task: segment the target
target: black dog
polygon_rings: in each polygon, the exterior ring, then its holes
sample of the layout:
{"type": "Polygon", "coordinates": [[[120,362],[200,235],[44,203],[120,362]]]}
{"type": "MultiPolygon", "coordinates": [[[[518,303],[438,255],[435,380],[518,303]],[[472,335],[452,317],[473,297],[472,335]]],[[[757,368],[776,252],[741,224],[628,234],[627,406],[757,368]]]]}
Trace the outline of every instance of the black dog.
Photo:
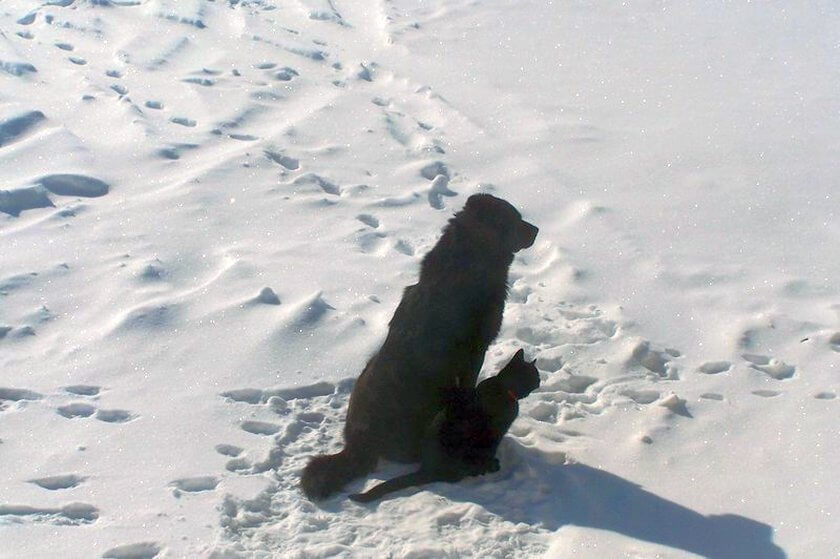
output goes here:
{"type": "Polygon", "coordinates": [[[540,385],[540,377],[534,362],[524,362],[524,352],[520,349],[506,366],[495,376],[482,381],[474,390],[454,389],[451,397],[429,426],[422,446],[421,465],[417,471],[384,482],[361,494],[349,495],[352,500],[360,502],[371,502],[393,491],[437,481],[456,482],[468,476],[474,476],[499,470],[499,463],[495,453],[503,437],[518,414],[519,408],[517,400],[525,397],[540,385]]]}
{"type": "Polygon", "coordinates": [[[344,431],[345,447],[339,454],[315,456],[305,467],[301,481],[303,490],[310,499],[322,499],[339,490],[349,481],[373,471],[379,457],[402,462],[418,462],[424,430],[443,405],[443,397],[452,387],[474,388],[488,346],[499,332],[507,291],[507,275],[514,253],[534,244],[538,228],[524,221],[511,203],[487,194],[470,196],[464,208],[450,220],[437,244],[423,259],[418,283],[407,287],[390,323],[388,334],[381,349],[368,361],[351,394],[344,431]]]}

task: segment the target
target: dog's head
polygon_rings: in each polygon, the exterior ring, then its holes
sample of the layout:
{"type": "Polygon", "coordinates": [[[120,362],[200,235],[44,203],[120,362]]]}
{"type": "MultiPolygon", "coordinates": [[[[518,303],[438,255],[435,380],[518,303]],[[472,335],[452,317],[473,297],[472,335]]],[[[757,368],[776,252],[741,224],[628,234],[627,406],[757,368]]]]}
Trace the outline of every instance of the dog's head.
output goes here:
{"type": "Polygon", "coordinates": [[[532,246],[536,238],[538,231],[537,227],[523,220],[521,215],[511,204],[504,200],[488,194],[474,194],[468,198],[463,211],[469,218],[474,219],[495,232],[501,240],[505,248],[515,252],[532,246]]]}
{"type": "Polygon", "coordinates": [[[524,398],[539,386],[540,382],[539,372],[535,364],[536,360],[529,362],[525,361],[524,356],[524,351],[519,349],[505,367],[499,372],[498,376],[505,388],[513,392],[517,399],[524,398]]]}

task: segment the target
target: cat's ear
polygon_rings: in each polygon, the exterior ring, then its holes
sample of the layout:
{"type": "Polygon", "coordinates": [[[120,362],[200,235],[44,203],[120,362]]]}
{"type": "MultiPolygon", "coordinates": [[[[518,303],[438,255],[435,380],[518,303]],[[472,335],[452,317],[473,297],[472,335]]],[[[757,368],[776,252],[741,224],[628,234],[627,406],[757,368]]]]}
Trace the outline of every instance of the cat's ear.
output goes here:
{"type": "Polygon", "coordinates": [[[524,351],[521,347],[514,355],[514,359],[525,362],[524,361],[524,351]]]}

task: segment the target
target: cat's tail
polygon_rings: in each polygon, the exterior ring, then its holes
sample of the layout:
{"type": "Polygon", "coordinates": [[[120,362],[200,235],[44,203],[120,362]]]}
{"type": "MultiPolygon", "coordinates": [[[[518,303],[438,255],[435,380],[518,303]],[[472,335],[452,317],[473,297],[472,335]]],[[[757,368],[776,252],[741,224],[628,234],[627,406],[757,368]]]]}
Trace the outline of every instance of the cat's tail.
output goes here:
{"type": "Polygon", "coordinates": [[[436,481],[440,481],[440,477],[422,470],[417,471],[393,478],[377,485],[364,493],[356,494],[352,494],[348,497],[353,501],[366,503],[376,500],[389,493],[410,487],[417,486],[436,481]]]}
{"type": "Polygon", "coordinates": [[[301,481],[302,490],[310,500],[316,500],[323,499],[338,491],[349,482],[372,471],[375,467],[377,458],[366,453],[354,451],[349,447],[345,447],[341,452],[331,455],[321,455],[313,457],[303,470],[301,481]]]}

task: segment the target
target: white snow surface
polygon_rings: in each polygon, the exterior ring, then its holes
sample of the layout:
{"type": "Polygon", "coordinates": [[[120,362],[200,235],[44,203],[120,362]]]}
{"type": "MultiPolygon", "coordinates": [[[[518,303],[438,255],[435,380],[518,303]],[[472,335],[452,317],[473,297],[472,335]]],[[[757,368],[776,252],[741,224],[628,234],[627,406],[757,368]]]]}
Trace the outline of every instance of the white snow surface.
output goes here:
{"type": "MultiPolygon", "coordinates": [[[[840,254],[838,212],[840,167],[840,4],[832,0],[751,2],[423,0],[5,0],[0,3],[0,520],[0,558],[479,557],[640,557],[824,558],[840,556],[840,254]],[[297,484],[308,455],[337,450],[351,382],[381,342],[403,287],[416,281],[420,260],[470,194],[484,191],[507,199],[541,229],[536,243],[513,262],[502,331],[487,355],[483,374],[492,374],[520,347],[539,364],[543,385],[526,400],[499,453],[501,472],[400,493],[378,505],[359,506],[341,494],[317,504],[304,499],[297,484]]],[[[349,493],[413,467],[383,462],[375,473],[346,487],[349,493]]]]}

